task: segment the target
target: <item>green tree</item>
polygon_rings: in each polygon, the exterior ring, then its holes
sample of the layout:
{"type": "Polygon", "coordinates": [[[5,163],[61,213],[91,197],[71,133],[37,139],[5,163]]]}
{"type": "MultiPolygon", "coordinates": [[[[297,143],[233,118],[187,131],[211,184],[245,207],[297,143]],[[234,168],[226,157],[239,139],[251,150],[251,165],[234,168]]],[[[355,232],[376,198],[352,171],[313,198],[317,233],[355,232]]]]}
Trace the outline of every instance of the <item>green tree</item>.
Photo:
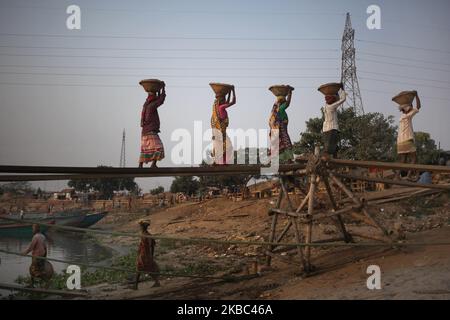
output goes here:
{"type": "Polygon", "coordinates": [[[415,132],[415,142],[417,150],[418,163],[425,164],[437,164],[440,155],[440,151],[437,147],[435,141],[431,137],[429,133],[423,132],[415,132]]]}
{"type": "MultiPolygon", "coordinates": [[[[386,117],[380,113],[368,113],[358,116],[351,107],[343,110],[339,111],[338,115],[340,132],[340,138],[338,156],[342,158],[356,160],[366,160],[393,161],[395,157],[396,133],[397,128],[394,124],[394,118],[391,116],[386,117]]],[[[306,131],[300,135],[300,141],[294,144],[294,149],[295,153],[312,153],[316,144],[322,145],[322,133],[323,117],[321,118],[311,118],[306,123],[306,131]]]]}
{"type": "Polygon", "coordinates": [[[199,190],[199,185],[200,187],[199,181],[195,179],[191,176],[178,176],[173,180],[171,185],[170,190],[173,193],[182,192],[188,195],[192,195],[196,194],[199,190]]]}
{"type": "MultiPolygon", "coordinates": [[[[80,179],[69,180],[68,186],[73,188],[77,191],[82,192],[98,191],[102,199],[111,199],[113,196],[115,191],[122,191],[127,190],[127,191],[136,193],[139,192],[138,184],[135,183],[134,178],[103,178],[99,179],[80,179]]],[[[106,167],[101,165],[97,167],[105,168],[106,167]]]]}
{"type": "Polygon", "coordinates": [[[156,195],[160,194],[164,192],[164,187],[160,186],[157,186],[159,187],[150,190],[150,194],[155,195],[156,195]]]}

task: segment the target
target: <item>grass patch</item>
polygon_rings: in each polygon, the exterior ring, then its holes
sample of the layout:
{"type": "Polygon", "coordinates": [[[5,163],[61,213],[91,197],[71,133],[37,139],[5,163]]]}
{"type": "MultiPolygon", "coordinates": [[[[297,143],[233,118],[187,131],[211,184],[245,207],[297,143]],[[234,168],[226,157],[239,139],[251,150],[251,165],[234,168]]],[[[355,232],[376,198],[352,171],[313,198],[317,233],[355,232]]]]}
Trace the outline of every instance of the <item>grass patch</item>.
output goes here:
{"type": "MultiPolygon", "coordinates": [[[[129,254],[114,259],[110,266],[131,271],[122,271],[99,268],[94,270],[91,268],[81,267],[81,287],[87,287],[103,283],[120,283],[134,275],[132,271],[136,269],[136,259],[137,253],[133,252],[129,254]]],[[[63,271],[59,273],[55,273],[50,281],[49,289],[58,290],[66,290],[67,288],[66,282],[70,275],[63,271]]],[[[31,285],[31,276],[20,276],[14,281],[17,283],[23,285],[31,285]]],[[[45,297],[45,294],[26,293],[22,292],[17,295],[20,296],[35,299],[41,299],[45,297]]],[[[44,283],[38,279],[35,283],[35,287],[43,287],[44,283]]]]}

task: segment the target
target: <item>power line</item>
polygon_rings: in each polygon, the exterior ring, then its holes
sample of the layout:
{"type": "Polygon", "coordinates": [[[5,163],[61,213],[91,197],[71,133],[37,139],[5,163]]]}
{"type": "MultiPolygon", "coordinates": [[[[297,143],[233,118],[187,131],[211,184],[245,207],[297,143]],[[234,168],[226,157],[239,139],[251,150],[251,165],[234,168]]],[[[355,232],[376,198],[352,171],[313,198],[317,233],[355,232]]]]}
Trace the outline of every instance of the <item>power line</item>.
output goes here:
{"type": "MultiPolygon", "coordinates": [[[[265,15],[317,15],[324,16],[322,15],[337,16],[345,16],[345,13],[332,12],[320,11],[254,11],[256,10],[248,11],[235,11],[217,10],[213,11],[209,10],[174,10],[154,9],[144,10],[146,9],[138,10],[122,9],[100,8],[95,8],[82,6],[83,9],[87,11],[113,12],[122,13],[149,13],[176,14],[202,14],[233,15],[231,14],[240,15],[254,15],[258,14],[265,15]]],[[[50,10],[58,10],[65,11],[67,7],[63,7],[23,6],[9,6],[5,7],[0,7],[2,9],[17,9],[50,10]]]]}
{"type": "MultiPolygon", "coordinates": [[[[107,87],[128,88],[137,88],[137,85],[111,84],[78,84],[56,83],[46,83],[42,82],[36,83],[14,82],[0,82],[0,85],[25,86],[48,86],[53,87],[51,86],[74,87],[102,87],[109,88],[107,87]]],[[[199,89],[203,89],[208,88],[208,85],[200,86],[195,86],[171,85],[170,88],[180,88],[199,89]]],[[[239,86],[239,88],[246,89],[267,89],[267,86],[239,86]]],[[[317,89],[317,86],[297,86],[296,84],[295,88],[310,89],[317,89]]]]}
{"type": "Polygon", "coordinates": [[[341,39],[333,38],[284,38],[280,37],[268,38],[244,37],[196,37],[174,36],[147,36],[125,35],[74,35],[52,34],[34,34],[26,33],[22,34],[18,33],[0,33],[0,36],[34,37],[66,38],[79,38],[83,39],[88,38],[99,39],[97,38],[106,39],[113,38],[122,39],[143,39],[166,40],[213,40],[234,41],[232,40],[241,41],[338,41],[341,39]]]}
{"type": "Polygon", "coordinates": [[[360,70],[358,68],[358,72],[361,73],[372,74],[377,75],[388,76],[392,77],[409,79],[414,80],[426,81],[442,83],[449,83],[450,85],[450,81],[441,80],[437,80],[428,78],[420,78],[405,76],[397,74],[393,74],[376,72],[372,71],[360,70]]]}
{"type": "Polygon", "coordinates": [[[434,68],[420,66],[407,64],[403,64],[390,62],[374,60],[370,59],[365,59],[357,58],[358,61],[370,62],[374,63],[390,65],[406,67],[410,68],[414,68],[427,70],[443,72],[450,72],[450,70],[446,70],[442,69],[434,68]]]}
{"type": "Polygon", "coordinates": [[[265,66],[257,67],[250,67],[246,66],[240,67],[198,67],[163,67],[159,66],[151,67],[127,67],[113,66],[109,67],[99,66],[70,66],[28,65],[0,65],[0,67],[6,67],[29,68],[41,68],[58,69],[62,68],[69,69],[88,69],[109,70],[113,69],[120,70],[144,70],[148,69],[157,70],[339,70],[339,68],[323,67],[282,67],[284,66],[276,67],[269,67],[265,66]]]}
{"type": "Polygon", "coordinates": [[[386,46],[398,47],[403,48],[419,50],[427,51],[438,52],[443,53],[450,54],[450,51],[438,49],[429,48],[419,47],[407,45],[400,44],[394,43],[390,43],[377,41],[369,40],[356,39],[356,41],[364,43],[376,44],[386,46]]]}
{"type": "Polygon", "coordinates": [[[333,61],[337,58],[328,58],[306,57],[280,57],[282,58],[276,57],[188,57],[184,56],[180,57],[163,57],[141,56],[109,56],[87,55],[68,55],[46,54],[12,54],[0,53],[0,56],[25,57],[41,57],[82,58],[99,58],[103,59],[107,58],[118,59],[167,59],[171,60],[174,59],[197,60],[273,60],[278,61],[287,60],[291,61],[302,60],[333,61]]]}
{"type": "Polygon", "coordinates": [[[361,77],[361,79],[375,81],[390,83],[399,84],[410,85],[414,86],[418,85],[423,87],[427,87],[439,89],[450,90],[450,87],[442,87],[426,85],[414,83],[403,82],[397,81],[393,81],[382,79],[371,78],[361,77]]]}
{"type": "Polygon", "coordinates": [[[20,46],[0,45],[0,48],[27,49],[42,49],[75,50],[102,50],[133,51],[182,51],[205,52],[338,52],[338,49],[285,49],[281,48],[277,49],[255,49],[241,48],[237,49],[223,48],[218,49],[206,48],[138,48],[96,47],[71,47],[49,46],[20,46]]]}
{"type": "MultiPolygon", "coordinates": [[[[257,76],[227,75],[154,75],[154,77],[167,78],[209,78],[216,77],[218,78],[222,77],[245,78],[270,78],[268,77],[277,78],[282,78],[305,79],[330,78],[337,76],[335,75],[307,76],[297,76],[275,75],[262,75],[257,76]]],[[[108,77],[112,76],[137,77],[142,77],[144,74],[119,74],[115,73],[109,74],[97,74],[75,73],[49,73],[21,72],[16,72],[0,71],[0,74],[28,75],[34,75],[57,76],[95,76],[108,77]]]]}
{"type": "Polygon", "coordinates": [[[403,57],[393,56],[377,54],[372,53],[362,52],[358,51],[358,55],[359,54],[370,56],[380,57],[394,59],[398,59],[406,61],[418,62],[425,63],[440,65],[443,65],[450,66],[450,64],[446,63],[435,62],[431,61],[416,59],[407,58],[403,57]]]}
{"type": "MultiPolygon", "coordinates": [[[[370,92],[375,93],[382,94],[390,96],[394,95],[395,93],[387,91],[378,90],[368,89],[361,89],[366,92],[370,92]]],[[[450,101],[450,99],[446,98],[438,97],[432,96],[434,97],[428,96],[426,96],[420,95],[421,98],[423,98],[435,100],[450,101]]]]}

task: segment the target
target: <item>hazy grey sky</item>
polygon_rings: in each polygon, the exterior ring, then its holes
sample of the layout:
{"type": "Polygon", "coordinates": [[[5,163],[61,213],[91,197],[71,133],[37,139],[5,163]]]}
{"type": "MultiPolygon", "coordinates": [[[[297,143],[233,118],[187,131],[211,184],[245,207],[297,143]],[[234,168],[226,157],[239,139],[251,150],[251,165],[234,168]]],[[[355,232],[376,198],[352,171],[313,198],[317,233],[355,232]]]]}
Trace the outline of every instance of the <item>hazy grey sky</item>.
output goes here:
{"type": "MultiPolygon", "coordinates": [[[[423,110],[415,119],[415,131],[428,131],[443,148],[450,149],[449,107],[450,97],[446,94],[450,87],[449,1],[239,1],[235,0],[221,1],[46,1],[0,0],[0,164],[90,166],[101,164],[115,166],[119,164],[122,129],[127,131],[127,166],[137,166],[140,140],[140,113],[146,94],[137,83],[143,78],[160,78],[166,82],[168,96],[160,111],[162,137],[168,157],[159,165],[170,166],[171,134],[177,127],[193,131],[194,120],[203,121],[203,128],[208,129],[213,95],[208,83],[213,81],[233,83],[236,87],[238,103],[229,110],[230,128],[266,128],[274,96],[266,89],[273,84],[286,83],[296,87],[289,112],[291,138],[296,141],[309,118],[320,114],[323,98],[316,89],[321,83],[340,80],[340,44],[346,12],[350,12],[356,33],[357,64],[362,96],[366,112],[378,111],[398,118],[399,114],[390,98],[400,91],[417,89],[422,98],[423,110]],[[81,6],[81,30],[67,30],[66,25],[66,7],[72,4],[81,6]],[[367,30],[367,7],[372,4],[381,6],[382,30],[367,30]]],[[[152,178],[138,180],[145,191],[159,184],[168,186],[168,179],[152,178]]],[[[48,182],[40,184],[48,189],[63,187],[63,183],[48,182]]]]}

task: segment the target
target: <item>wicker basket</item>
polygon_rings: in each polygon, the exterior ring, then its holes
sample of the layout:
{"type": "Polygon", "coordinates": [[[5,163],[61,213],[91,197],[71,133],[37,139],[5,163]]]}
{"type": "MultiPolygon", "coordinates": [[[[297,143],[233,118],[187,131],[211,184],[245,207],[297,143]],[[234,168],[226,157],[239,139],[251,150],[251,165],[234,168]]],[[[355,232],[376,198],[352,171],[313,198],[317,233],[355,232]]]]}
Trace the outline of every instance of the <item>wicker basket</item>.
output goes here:
{"type": "Polygon", "coordinates": [[[224,96],[230,92],[232,90],[233,86],[234,85],[219,83],[211,83],[209,84],[216,95],[217,96],[224,96]]]}
{"type": "Polygon", "coordinates": [[[416,96],[416,91],[404,91],[392,98],[392,102],[393,101],[400,105],[411,105],[413,101],[416,96]]]}
{"type": "Polygon", "coordinates": [[[156,79],[144,79],[139,82],[140,85],[143,86],[144,90],[149,93],[154,93],[158,92],[161,88],[165,86],[165,84],[163,81],[156,79]]]}
{"type": "Polygon", "coordinates": [[[319,87],[318,90],[319,91],[325,95],[336,95],[338,94],[340,89],[344,88],[343,87],[342,83],[328,83],[319,87]]]}
{"type": "Polygon", "coordinates": [[[290,92],[294,90],[295,89],[291,86],[287,85],[275,85],[273,86],[272,86],[268,89],[276,96],[287,96],[289,93],[290,92]]]}

